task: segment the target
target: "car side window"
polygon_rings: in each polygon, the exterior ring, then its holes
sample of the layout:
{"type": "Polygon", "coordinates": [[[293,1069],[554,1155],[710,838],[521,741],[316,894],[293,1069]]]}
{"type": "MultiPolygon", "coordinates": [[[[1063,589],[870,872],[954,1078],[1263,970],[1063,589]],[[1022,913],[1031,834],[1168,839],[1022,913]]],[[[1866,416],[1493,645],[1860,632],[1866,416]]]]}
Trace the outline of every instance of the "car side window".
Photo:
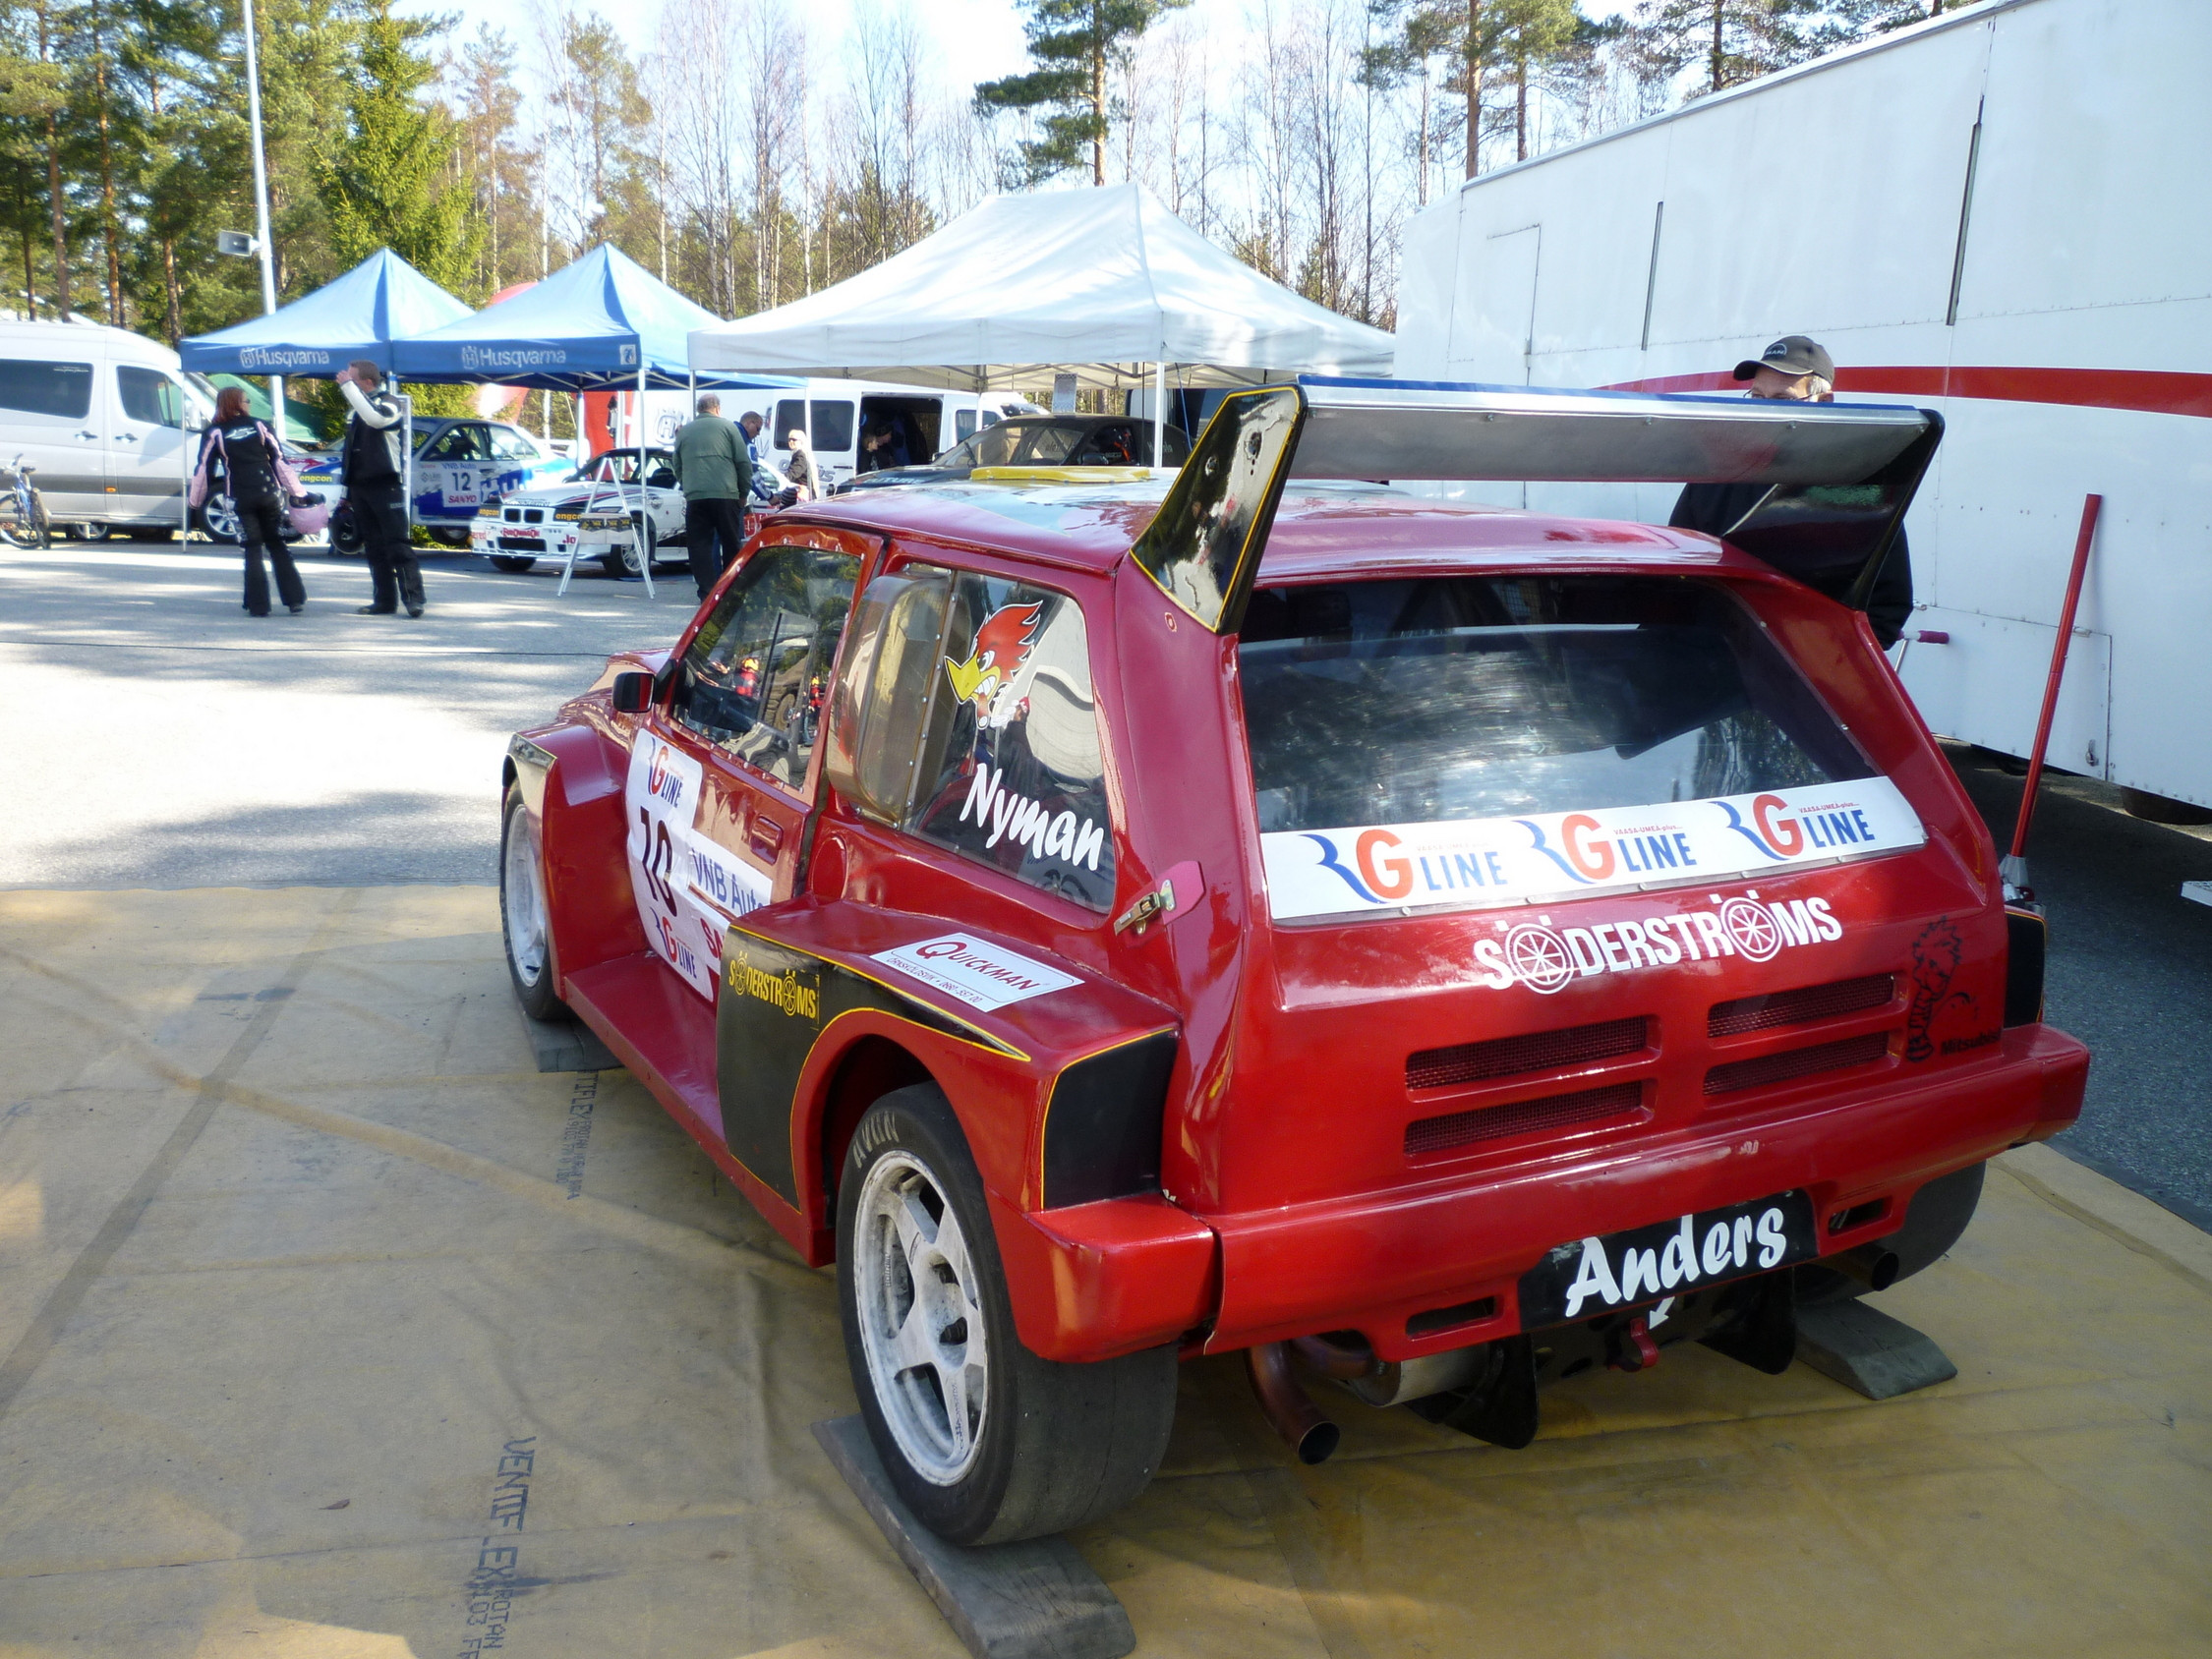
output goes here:
{"type": "Polygon", "coordinates": [[[117,387],[119,401],[125,418],[141,424],[178,429],[183,427],[183,393],[178,385],[158,371],[131,366],[119,366],[117,387]]]}
{"type": "Polygon", "coordinates": [[[797,792],[805,783],[840,640],[850,608],[860,561],[852,555],[806,547],[771,546],[756,551],[697,632],[685,654],[671,705],[674,718],[797,792]]]}
{"type": "Polygon", "coordinates": [[[92,373],[91,363],[0,359],[0,408],[80,421],[89,414],[92,373]]]}
{"type": "Polygon", "coordinates": [[[1084,617],[1076,600],[1048,589],[970,573],[954,573],[930,681],[929,708],[913,772],[920,785],[906,828],[919,836],[1093,909],[1109,910],[1114,894],[1113,839],[1084,617]]]}
{"type": "Polygon", "coordinates": [[[440,436],[429,453],[431,459],[445,461],[470,461],[490,458],[485,429],[473,423],[453,427],[440,436]]]}
{"type": "Polygon", "coordinates": [[[1029,440],[1019,463],[1025,465],[1052,465],[1064,463],[1075,448],[1080,434],[1066,428],[1048,425],[1030,429],[1029,440]]]}
{"type": "Polygon", "coordinates": [[[812,429],[811,447],[819,452],[838,452],[852,448],[855,413],[855,404],[842,400],[814,400],[812,404],[812,429]]]}
{"type": "Polygon", "coordinates": [[[494,457],[502,460],[536,461],[538,457],[537,447],[527,436],[514,429],[503,427],[492,427],[490,430],[494,457]]]}

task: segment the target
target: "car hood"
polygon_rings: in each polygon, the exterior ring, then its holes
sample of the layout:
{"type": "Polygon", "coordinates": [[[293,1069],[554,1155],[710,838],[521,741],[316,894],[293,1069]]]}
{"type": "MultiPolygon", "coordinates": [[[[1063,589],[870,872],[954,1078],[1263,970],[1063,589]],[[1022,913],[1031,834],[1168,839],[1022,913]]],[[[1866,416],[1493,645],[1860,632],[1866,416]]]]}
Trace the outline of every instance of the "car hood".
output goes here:
{"type": "MultiPolygon", "coordinates": [[[[593,486],[564,482],[557,484],[510,490],[500,498],[500,506],[525,506],[554,509],[583,509],[592,498],[593,486]]],[[[618,503],[634,505],[635,495],[634,486],[600,486],[599,490],[599,506],[612,510],[618,503]]]]}

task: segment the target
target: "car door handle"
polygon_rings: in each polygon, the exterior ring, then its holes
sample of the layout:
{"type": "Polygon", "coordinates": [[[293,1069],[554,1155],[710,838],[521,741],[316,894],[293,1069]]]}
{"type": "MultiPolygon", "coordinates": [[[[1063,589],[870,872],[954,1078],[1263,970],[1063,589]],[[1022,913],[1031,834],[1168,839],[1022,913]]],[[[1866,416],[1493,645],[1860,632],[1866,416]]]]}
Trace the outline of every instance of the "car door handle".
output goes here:
{"type": "Polygon", "coordinates": [[[80,430],[73,434],[76,438],[86,441],[97,441],[98,433],[90,430],[80,430]]]}
{"type": "Polygon", "coordinates": [[[128,443],[139,441],[138,434],[126,433],[119,434],[118,441],[128,443]]]}
{"type": "Polygon", "coordinates": [[[780,853],[784,832],[782,825],[773,819],[755,813],[749,820],[747,830],[748,845],[756,855],[767,861],[774,861],[780,853]]]}

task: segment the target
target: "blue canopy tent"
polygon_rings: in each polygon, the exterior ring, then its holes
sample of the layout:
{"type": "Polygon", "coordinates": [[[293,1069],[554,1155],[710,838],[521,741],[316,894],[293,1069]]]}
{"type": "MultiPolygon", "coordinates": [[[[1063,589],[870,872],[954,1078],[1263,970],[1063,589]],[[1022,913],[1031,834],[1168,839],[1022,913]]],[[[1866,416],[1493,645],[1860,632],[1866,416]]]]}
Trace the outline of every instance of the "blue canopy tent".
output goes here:
{"type": "Polygon", "coordinates": [[[393,341],[402,336],[422,333],[472,315],[470,308],[427,278],[388,249],[381,249],[341,277],[275,312],[209,334],[183,339],[178,348],[183,369],[198,372],[331,377],[349,362],[365,358],[388,372],[393,369],[393,341]]]}
{"type": "MultiPolygon", "coordinates": [[[[730,372],[693,375],[688,364],[688,337],[694,329],[720,326],[721,319],[661,282],[612,246],[603,244],[520,294],[478,313],[393,343],[393,373],[416,382],[489,382],[574,393],[635,390],[642,396],[647,390],[688,387],[782,388],[799,384],[786,377],[730,372]]],[[[646,483],[640,464],[635,518],[644,518],[646,483]]],[[[641,544],[639,562],[651,591],[651,558],[641,544]]],[[[560,591],[566,591],[580,538],[562,574],[560,591]]]]}

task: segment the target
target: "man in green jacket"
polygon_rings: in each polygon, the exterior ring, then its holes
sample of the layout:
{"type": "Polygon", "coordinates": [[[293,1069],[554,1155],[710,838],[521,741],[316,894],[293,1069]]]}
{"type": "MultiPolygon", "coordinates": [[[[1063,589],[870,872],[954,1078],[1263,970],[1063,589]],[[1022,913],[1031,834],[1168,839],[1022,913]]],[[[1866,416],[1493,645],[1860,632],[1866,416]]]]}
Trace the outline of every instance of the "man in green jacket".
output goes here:
{"type": "Polygon", "coordinates": [[[708,392],[697,399],[697,417],[677,433],[674,449],[675,472],[685,499],[685,543],[699,596],[703,601],[725,568],[734,559],[743,540],[743,506],[750,489],[752,466],[744,434],[735,425],[720,417],[720,396],[708,392]]]}

